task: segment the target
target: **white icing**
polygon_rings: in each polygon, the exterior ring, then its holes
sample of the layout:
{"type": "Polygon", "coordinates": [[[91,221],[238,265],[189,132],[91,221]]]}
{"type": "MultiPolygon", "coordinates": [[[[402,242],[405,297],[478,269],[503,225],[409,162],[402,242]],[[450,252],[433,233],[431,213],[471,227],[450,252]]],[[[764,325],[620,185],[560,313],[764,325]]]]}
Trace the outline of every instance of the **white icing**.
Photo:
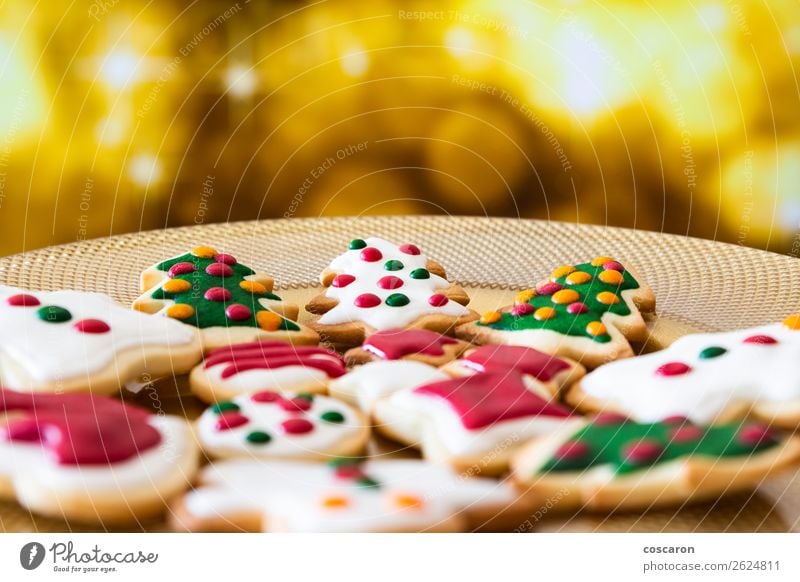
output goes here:
{"type": "Polygon", "coordinates": [[[407,326],[423,315],[434,314],[456,317],[468,314],[467,308],[452,300],[441,307],[430,306],[429,297],[449,287],[448,281],[432,273],[429,279],[413,279],[408,274],[416,268],[426,268],[428,259],[424,254],[414,255],[402,253],[397,245],[378,238],[372,237],[365,239],[367,246],[377,248],[384,256],[376,262],[367,262],[360,258],[361,249],[348,251],[334,259],[330,264],[329,269],[338,273],[353,275],[357,279],[345,287],[339,288],[331,286],[326,291],[326,296],[337,300],[339,304],[319,318],[319,323],[329,325],[360,321],[377,330],[407,326]],[[376,307],[362,308],[355,306],[355,298],[364,293],[371,293],[381,298],[382,303],[376,307]],[[400,288],[388,290],[377,286],[378,279],[392,275],[400,278],[405,282],[400,288]],[[402,293],[410,299],[409,305],[400,307],[387,306],[385,299],[393,293],[402,293]],[[383,267],[387,260],[400,260],[405,267],[398,271],[388,271],[383,267]]]}
{"type": "Polygon", "coordinates": [[[353,395],[360,408],[366,411],[370,410],[376,401],[398,391],[419,386],[430,383],[450,379],[447,375],[436,368],[420,362],[411,360],[396,360],[394,361],[374,361],[358,367],[341,377],[331,382],[330,388],[331,392],[345,393],[353,395]]]}
{"type": "MultiPolygon", "coordinates": [[[[323,453],[333,450],[344,441],[355,438],[362,429],[359,417],[353,409],[341,401],[326,396],[314,396],[310,409],[301,413],[286,411],[276,402],[253,402],[249,396],[240,396],[232,399],[240,408],[239,412],[249,419],[249,423],[227,430],[219,431],[214,427],[219,416],[210,408],[205,410],[197,422],[197,430],[200,441],[204,449],[215,456],[234,455],[245,457],[253,456],[266,458],[275,457],[291,458],[323,453]],[[284,434],[280,427],[282,422],[291,418],[304,418],[314,424],[314,431],[302,434],[284,434]],[[252,444],[246,441],[245,436],[256,429],[271,435],[271,441],[264,444],[252,444]],[[320,416],[327,411],[340,412],[346,420],[341,423],[331,423],[320,420],[320,416]]],[[[283,394],[286,399],[295,398],[295,394],[283,394]]]]}
{"type": "Polygon", "coordinates": [[[0,348],[6,356],[23,370],[25,374],[20,374],[11,367],[2,370],[7,388],[25,389],[29,381],[26,376],[40,382],[65,381],[98,372],[113,362],[117,353],[130,349],[141,349],[144,358],[146,348],[184,346],[196,340],[196,331],[176,321],[158,318],[118,306],[108,296],[97,293],[70,291],[45,292],[24,290],[0,285],[0,348]],[[45,306],[65,307],[73,315],[69,321],[58,323],[43,321],[37,315],[37,310],[45,306]],[[100,319],[110,326],[110,332],[96,334],[79,332],[72,325],[83,319],[100,319]],[[7,298],[19,294],[31,294],[40,301],[40,305],[28,307],[8,305],[7,298]]]}
{"type": "Polygon", "coordinates": [[[580,386],[586,394],[604,401],[624,411],[635,420],[653,422],[672,415],[685,416],[698,423],[708,423],[729,406],[737,402],[796,403],[800,398],[800,331],[792,331],[779,323],[755,328],[722,333],[688,335],[679,339],[666,349],[652,354],[613,362],[605,365],[584,377],[580,386]],[[654,373],[660,366],[670,362],[681,362],[694,368],[688,374],[668,377],[654,373]],[[779,341],[775,346],[742,342],[752,335],[768,335],[779,341]],[[728,352],[716,358],[700,359],[699,355],[702,350],[712,346],[724,347],[728,352]]]}
{"type": "Polygon", "coordinates": [[[235,390],[240,393],[250,393],[262,390],[289,390],[297,392],[307,391],[318,392],[326,387],[329,379],[325,372],[314,368],[302,366],[289,366],[271,369],[254,369],[240,372],[226,378],[222,378],[222,373],[231,362],[224,362],[204,369],[212,385],[223,386],[227,389],[235,390]]]}
{"type": "Polygon", "coordinates": [[[517,496],[511,487],[493,480],[460,478],[446,467],[433,465],[417,460],[368,461],[363,466],[364,473],[379,482],[380,488],[357,487],[349,481],[336,478],[331,468],[323,464],[280,462],[258,462],[238,460],[217,463],[205,469],[203,475],[204,485],[187,494],[184,500],[186,509],[196,517],[211,518],[245,512],[264,512],[267,525],[272,521],[284,524],[292,532],[358,532],[423,530],[444,522],[468,508],[475,512],[484,508],[503,507],[513,502],[517,496]],[[416,496],[424,501],[421,508],[400,508],[392,501],[397,494],[416,496]],[[339,495],[348,501],[348,507],[333,509],[322,506],[323,499],[339,495]]]}

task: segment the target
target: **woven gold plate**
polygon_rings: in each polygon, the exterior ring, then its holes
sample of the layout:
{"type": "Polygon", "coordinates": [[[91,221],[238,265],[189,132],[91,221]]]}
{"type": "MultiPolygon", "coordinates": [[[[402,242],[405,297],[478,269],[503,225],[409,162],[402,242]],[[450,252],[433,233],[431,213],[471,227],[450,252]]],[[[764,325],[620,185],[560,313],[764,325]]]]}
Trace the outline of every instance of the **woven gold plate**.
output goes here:
{"type": "MultiPolygon", "coordinates": [[[[515,290],[531,286],[559,264],[584,261],[599,255],[611,255],[635,267],[656,292],[659,316],[650,322],[653,338],[650,347],[657,347],[688,331],[716,331],[776,322],[800,308],[800,260],[718,242],[641,231],[528,220],[456,217],[358,217],[259,221],[177,228],[87,241],[35,251],[0,259],[0,283],[40,290],[67,288],[104,292],[127,305],[137,296],[139,271],[165,258],[177,255],[198,244],[207,244],[235,255],[242,263],[274,276],[284,299],[302,303],[318,291],[317,275],[351,238],[377,235],[399,243],[414,242],[446,267],[450,279],[461,283],[473,298],[472,306],[479,311],[509,303],[515,290]]],[[[634,531],[773,532],[800,531],[800,473],[775,477],[752,493],[728,497],[714,503],[634,514],[557,516],[540,514],[526,523],[535,531],[634,531]]],[[[125,398],[149,407],[195,418],[203,408],[181,382],[158,386],[125,398]]],[[[32,516],[14,503],[0,503],[0,531],[97,531],[88,527],[32,516]]],[[[163,523],[142,524],[136,531],[164,531],[163,523]]],[[[376,441],[372,447],[386,448],[390,444],[376,441]]]]}

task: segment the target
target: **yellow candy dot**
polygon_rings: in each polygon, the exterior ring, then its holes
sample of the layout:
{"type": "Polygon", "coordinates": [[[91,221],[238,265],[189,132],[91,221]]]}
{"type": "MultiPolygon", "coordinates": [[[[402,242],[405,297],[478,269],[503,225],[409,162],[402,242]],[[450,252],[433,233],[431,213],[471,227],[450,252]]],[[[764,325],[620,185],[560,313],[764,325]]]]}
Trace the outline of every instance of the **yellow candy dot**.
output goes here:
{"type": "Polygon", "coordinates": [[[496,311],[490,311],[483,314],[480,319],[480,323],[485,324],[490,324],[495,323],[501,319],[501,313],[496,311]]]}
{"type": "Polygon", "coordinates": [[[588,323],[586,327],[586,331],[590,336],[595,337],[607,334],[607,328],[603,323],[598,321],[588,323]]]}
{"type": "Polygon", "coordinates": [[[254,281],[243,281],[239,284],[241,289],[252,294],[257,295],[261,295],[266,293],[267,291],[266,287],[262,284],[254,281]]]}
{"type": "Polygon", "coordinates": [[[608,256],[600,256],[591,261],[592,266],[599,267],[600,267],[605,263],[611,261],[613,261],[613,258],[608,256]]]}
{"type": "Polygon", "coordinates": [[[615,293],[609,292],[602,292],[597,295],[596,299],[599,302],[607,305],[611,305],[619,303],[620,299],[615,293]]]}
{"type": "Polygon", "coordinates": [[[212,258],[218,253],[214,248],[207,246],[197,246],[192,249],[191,253],[195,256],[201,258],[212,258]]]}
{"type": "Polygon", "coordinates": [[[619,285],[624,281],[623,275],[619,272],[615,270],[607,270],[602,272],[598,275],[598,279],[604,283],[611,285],[619,285]]]}
{"type": "Polygon", "coordinates": [[[560,304],[567,304],[572,303],[579,300],[580,296],[578,292],[574,290],[570,289],[563,289],[553,294],[551,299],[553,303],[560,304]]]}
{"type": "Polygon", "coordinates": [[[322,500],[322,505],[327,508],[332,509],[338,509],[347,507],[350,504],[347,498],[339,496],[330,496],[332,497],[327,497],[322,500]]]}
{"type": "Polygon", "coordinates": [[[574,266],[570,265],[562,265],[555,269],[551,274],[551,281],[555,282],[558,279],[566,276],[572,273],[576,270],[574,266]]]}
{"type": "Polygon", "coordinates": [[[190,282],[185,280],[179,279],[170,279],[164,283],[163,290],[169,293],[182,293],[190,290],[192,286],[190,282]]]}
{"type": "Polygon", "coordinates": [[[537,309],[534,313],[534,318],[541,321],[544,320],[548,320],[554,318],[557,314],[556,310],[550,307],[544,307],[537,309]]]}
{"type": "Polygon", "coordinates": [[[193,307],[189,305],[183,304],[176,304],[169,307],[166,311],[167,316],[177,319],[186,319],[194,315],[195,311],[193,307]]]}
{"type": "Polygon", "coordinates": [[[793,314],[785,319],[783,323],[784,326],[791,330],[800,330],[800,314],[793,314]]]}
{"type": "Polygon", "coordinates": [[[565,282],[570,285],[577,285],[584,284],[591,281],[592,277],[590,274],[582,271],[576,271],[567,276],[565,282]]]}
{"type": "Polygon", "coordinates": [[[256,320],[260,329],[267,331],[275,331],[280,327],[282,320],[278,314],[270,311],[261,311],[256,314],[256,320]]]}
{"type": "Polygon", "coordinates": [[[403,508],[421,508],[423,505],[423,501],[418,496],[401,494],[394,497],[394,501],[397,506],[403,508]]]}
{"type": "Polygon", "coordinates": [[[524,303],[528,303],[530,300],[536,296],[536,291],[533,289],[527,289],[520,292],[516,294],[515,299],[515,303],[520,304],[524,303]]]}

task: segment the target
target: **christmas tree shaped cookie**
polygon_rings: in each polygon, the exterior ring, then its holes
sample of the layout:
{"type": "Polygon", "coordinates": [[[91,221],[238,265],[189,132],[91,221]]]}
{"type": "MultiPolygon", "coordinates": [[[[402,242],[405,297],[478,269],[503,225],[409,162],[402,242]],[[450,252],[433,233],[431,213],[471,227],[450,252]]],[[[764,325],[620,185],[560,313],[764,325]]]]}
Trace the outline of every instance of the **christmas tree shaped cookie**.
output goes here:
{"type": "Polygon", "coordinates": [[[586,411],[613,409],[639,421],[652,421],[675,415],[685,416],[696,422],[718,422],[739,418],[749,413],[766,422],[792,429],[800,427],[800,315],[792,315],[782,323],[730,332],[686,335],[662,351],[605,365],[586,376],[567,393],[568,402],[586,411]]]}
{"type": "Polygon", "coordinates": [[[581,421],[554,434],[531,442],[515,456],[512,466],[514,479],[530,498],[542,505],[558,494],[558,510],[572,510],[582,507],[599,510],[642,509],[660,505],[676,504],[695,499],[706,499],[755,486],[771,474],[800,463],[800,438],[784,437],[766,425],[755,423],[736,423],[710,426],[693,424],[681,418],[641,424],[606,414],[592,421],[581,421]]]}
{"type": "Polygon", "coordinates": [[[141,286],[143,293],[133,304],[134,309],[171,318],[199,328],[205,350],[237,343],[265,339],[273,339],[299,344],[316,344],[319,338],[315,332],[295,322],[299,310],[296,305],[284,303],[279,296],[272,293],[273,281],[271,277],[254,271],[237,261],[235,257],[206,246],[198,246],[188,253],[166,260],[147,269],[142,273],[141,286]]]}
{"type": "Polygon", "coordinates": [[[588,367],[597,367],[605,362],[634,355],[629,341],[645,341],[647,334],[647,328],[641,314],[655,311],[655,296],[650,288],[627,267],[605,255],[585,264],[563,265],[554,270],[549,279],[540,283],[534,288],[519,292],[515,300],[515,305],[483,314],[478,321],[459,326],[457,333],[458,337],[481,344],[504,344],[528,346],[545,352],[578,360],[588,367]]]}
{"type": "Polygon", "coordinates": [[[350,242],[348,251],[334,259],[321,275],[321,282],[326,288],[325,292],[312,299],[305,309],[318,316],[310,326],[326,340],[337,344],[352,346],[361,344],[365,337],[377,331],[399,328],[427,329],[445,334],[455,326],[477,318],[477,314],[466,308],[469,298],[463,289],[447,281],[443,267],[421,253],[419,248],[411,244],[397,245],[375,237],[364,239],[355,239],[350,242]]]}

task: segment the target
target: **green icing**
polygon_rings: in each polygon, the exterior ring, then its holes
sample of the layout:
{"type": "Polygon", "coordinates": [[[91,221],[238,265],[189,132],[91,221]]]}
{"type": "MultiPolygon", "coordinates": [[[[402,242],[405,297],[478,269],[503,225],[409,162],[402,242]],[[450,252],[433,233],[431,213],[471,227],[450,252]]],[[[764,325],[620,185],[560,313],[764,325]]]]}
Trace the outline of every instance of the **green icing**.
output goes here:
{"type": "Polygon", "coordinates": [[[211,407],[212,412],[219,414],[223,412],[230,411],[240,411],[240,406],[234,402],[230,401],[224,401],[216,404],[211,407]]]}
{"type": "Polygon", "coordinates": [[[702,350],[699,355],[700,359],[712,359],[723,355],[728,352],[725,348],[717,346],[712,346],[702,350]]]}
{"type": "Polygon", "coordinates": [[[349,245],[349,249],[352,250],[357,250],[365,248],[367,246],[366,242],[362,239],[354,239],[350,241],[349,245]]]}
{"type": "Polygon", "coordinates": [[[394,307],[401,307],[409,304],[410,300],[405,294],[399,293],[395,293],[388,296],[385,301],[387,305],[394,307]]]}
{"type": "Polygon", "coordinates": [[[58,323],[69,321],[72,317],[71,313],[65,308],[57,306],[43,306],[37,310],[37,316],[42,320],[47,322],[58,323]]]}
{"type": "Polygon", "coordinates": [[[327,411],[322,413],[320,417],[322,420],[331,423],[341,423],[345,421],[344,415],[337,411],[327,411]]]}
{"type": "Polygon", "coordinates": [[[392,259],[387,261],[386,261],[384,265],[384,269],[388,271],[398,271],[404,269],[404,264],[398,260],[392,259]]]}
{"type": "Polygon", "coordinates": [[[369,477],[365,476],[356,480],[356,484],[360,487],[367,488],[380,488],[380,484],[375,480],[369,477]]]}
{"type": "Polygon", "coordinates": [[[750,455],[756,451],[775,446],[776,440],[768,438],[754,444],[742,441],[738,436],[743,423],[703,426],[668,422],[648,423],[625,422],[620,424],[589,424],[574,434],[567,446],[588,446],[587,453],[580,457],[559,459],[552,457],[539,469],[539,473],[575,471],[609,464],[616,474],[625,474],[655,464],[694,455],[718,458],[750,455]],[[630,462],[625,456],[627,446],[640,441],[658,444],[662,449],[660,456],[651,462],[640,464],[630,462]],[[680,439],[674,437],[675,431],[682,430],[699,430],[698,438],[680,439]]]}
{"type": "Polygon", "coordinates": [[[503,313],[497,322],[489,324],[477,323],[479,325],[502,331],[517,331],[537,329],[548,329],[565,335],[587,337],[603,344],[611,341],[610,335],[591,336],[586,331],[587,325],[592,322],[601,321],[602,315],[607,312],[625,316],[631,313],[627,304],[621,297],[622,291],[640,288],[638,283],[626,270],[623,274],[623,282],[618,286],[605,283],[596,278],[603,271],[603,267],[595,267],[588,263],[575,265],[576,270],[590,274],[593,278],[585,284],[571,285],[566,284],[566,276],[559,278],[555,281],[567,289],[576,290],[580,295],[580,300],[590,309],[585,313],[571,315],[567,310],[568,305],[553,303],[551,295],[537,295],[528,302],[536,308],[545,307],[555,308],[557,316],[547,320],[538,320],[531,314],[520,317],[516,317],[510,313],[503,313]],[[597,295],[605,291],[617,294],[621,299],[618,303],[610,305],[603,304],[596,300],[597,295]]]}
{"type": "Polygon", "coordinates": [[[416,279],[430,279],[430,274],[428,270],[424,268],[418,268],[413,270],[409,273],[410,277],[416,279]]]}
{"type": "Polygon", "coordinates": [[[269,443],[272,440],[270,435],[263,431],[252,431],[246,435],[246,439],[248,443],[261,445],[269,443]]]}
{"type": "MultiPolygon", "coordinates": [[[[165,292],[162,287],[158,287],[150,296],[157,300],[171,299],[177,304],[184,304],[192,306],[195,312],[193,316],[182,321],[194,325],[199,328],[218,327],[258,327],[256,313],[267,310],[257,301],[262,298],[280,301],[280,296],[268,292],[262,295],[255,295],[241,288],[240,284],[245,277],[255,273],[252,269],[239,263],[230,266],[233,272],[230,277],[220,277],[207,274],[205,270],[209,265],[216,262],[213,258],[202,258],[187,253],[158,264],[156,269],[167,272],[175,263],[186,262],[194,263],[195,271],[179,275],[173,279],[181,279],[190,283],[191,287],[188,291],[180,293],[165,292]],[[247,306],[251,311],[250,317],[242,320],[232,320],[225,315],[225,308],[234,302],[247,306]],[[211,301],[204,298],[205,292],[212,287],[223,287],[231,293],[231,298],[227,301],[211,301]]],[[[281,316],[281,324],[277,329],[287,331],[300,331],[299,325],[281,316]]]]}

